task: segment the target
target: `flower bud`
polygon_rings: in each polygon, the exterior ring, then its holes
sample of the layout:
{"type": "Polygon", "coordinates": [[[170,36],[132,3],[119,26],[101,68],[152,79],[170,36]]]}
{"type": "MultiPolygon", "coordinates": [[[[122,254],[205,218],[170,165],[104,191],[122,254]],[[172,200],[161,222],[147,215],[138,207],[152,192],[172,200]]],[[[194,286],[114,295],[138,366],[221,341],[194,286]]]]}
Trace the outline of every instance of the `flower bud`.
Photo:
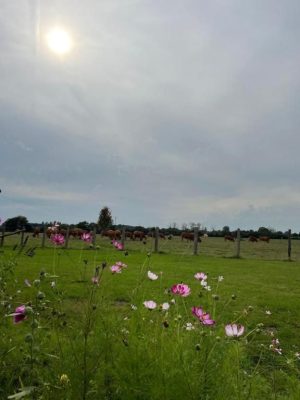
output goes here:
{"type": "Polygon", "coordinates": [[[37,299],[42,300],[45,298],[45,294],[42,292],[38,292],[37,297],[37,299]]]}
{"type": "Polygon", "coordinates": [[[62,374],[60,378],[60,383],[65,386],[69,384],[70,381],[67,375],[66,374],[62,374]]]}
{"type": "Polygon", "coordinates": [[[237,296],[234,294],[232,294],[231,298],[233,299],[231,300],[236,300],[237,296]]]}
{"type": "Polygon", "coordinates": [[[26,334],[26,335],[24,339],[26,343],[29,343],[33,341],[33,337],[31,333],[30,333],[26,334]]]}
{"type": "Polygon", "coordinates": [[[40,285],[40,281],[41,280],[37,279],[33,281],[33,285],[36,287],[38,287],[40,285]]]}
{"type": "Polygon", "coordinates": [[[212,297],[213,299],[217,301],[218,299],[219,301],[219,296],[217,294],[213,294],[212,297]]]}
{"type": "Polygon", "coordinates": [[[196,344],[195,346],[195,350],[198,351],[200,351],[200,347],[201,349],[200,344],[196,344]]]}

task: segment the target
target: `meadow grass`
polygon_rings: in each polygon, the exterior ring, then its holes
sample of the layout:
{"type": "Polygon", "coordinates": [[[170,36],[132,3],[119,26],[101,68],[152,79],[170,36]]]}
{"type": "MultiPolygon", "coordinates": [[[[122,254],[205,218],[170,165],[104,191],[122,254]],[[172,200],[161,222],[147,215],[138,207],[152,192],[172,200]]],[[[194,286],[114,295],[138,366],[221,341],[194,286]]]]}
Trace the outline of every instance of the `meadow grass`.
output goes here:
{"type": "Polygon", "coordinates": [[[79,241],[72,241],[68,250],[52,247],[37,248],[28,255],[27,250],[39,243],[33,238],[26,248],[13,248],[13,239],[7,242],[0,254],[1,266],[1,348],[0,397],[43,399],[179,399],[183,396],[193,399],[300,399],[299,361],[296,355],[300,350],[299,339],[300,312],[299,303],[300,262],[284,261],[284,246],[277,240],[278,249],[268,248],[270,260],[265,259],[264,250],[268,245],[264,243],[241,243],[245,253],[256,245],[256,258],[231,259],[234,246],[219,239],[209,240],[201,245],[201,255],[191,256],[192,245],[177,240],[162,242],[160,254],[151,253],[153,243],[127,242],[128,255],[115,250],[107,240],[98,237],[96,250],[79,241]],[[245,326],[247,339],[235,340],[226,338],[223,325],[237,321],[245,326]],[[214,327],[202,326],[192,315],[191,306],[202,306],[217,321],[214,327]],[[10,314],[22,304],[34,309],[21,324],[13,324],[10,314]],[[170,287],[182,281],[191,287],[191,295],[185,298],[170,293],[170,287]],[[149,312],[143,305],[144,300],[153,300],[158,304],[175,302],[167,312],[157,309],[149,312]],[[211,291],[204,290],[194,276],[195,272],[206,272],[211,291]],[[108,267],[120,260],[129,266],[119,274],[112,274],[108,267]],[[282,354],[273,351],[270,345],[273,338],[279,339],[282,354]],[[100,286],[90,283],[99,265],[100,286]],[[160,277],[154,282],[147,278],[148,269],[160,277]],[[211,254],[213,248],[222,250],[222,257],[211,254]],[[194,330],[186,330],[186,323],[193,323],[194,330]],[[32,284],[29,288],[24,284],[25,278],[32,284]],[[218,276],[224,276],[224,281],[218,282],[218,276]]]}

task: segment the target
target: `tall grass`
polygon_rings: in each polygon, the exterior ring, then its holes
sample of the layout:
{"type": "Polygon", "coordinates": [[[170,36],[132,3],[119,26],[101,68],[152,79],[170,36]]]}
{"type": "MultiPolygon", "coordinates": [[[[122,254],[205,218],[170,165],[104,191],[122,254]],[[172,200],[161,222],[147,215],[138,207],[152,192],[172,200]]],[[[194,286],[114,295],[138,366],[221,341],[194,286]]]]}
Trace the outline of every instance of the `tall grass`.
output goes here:
{"type": "Polygon", "coordinates": [[[299,370],[300,347],[293,336],[296,331],[295,323],[299,317],[293,304],[293,296],[286,289],[281,304],[273,290],[290,282],[281,278],[282,269],[273,264],[261,266],[265,271],[250,267],[245,260],[226,260],[181,256],[181,258],[136,251],[129,252],[128,256],[112,247],[108,249],[68,251],[60,248],[36,250],[34,256],[28,256],[27,248],[7,248],[1,253],[0,278],[1,325],[0,342],[0,398],[7,399],[148,399],[291,399],[300,399],[299,370]],[[193,306],[202,307],[217,322],[211,326],[205,325],[190,312],[193,306]],[[238,337],[227,337],[224,325],[233,323],[244,325],[245,333],[238,337]],[[190,287],[192,293],[185,297],[174,294],[170,288],[182,281],[190,287]],[[271,265],[279,278],[274,288],[265,281],[265,294],[258,284],[269,275],[271,265]],[[15,309],[24,304],[26,311],[21,322],[13,324],[15,309]],[[208,272],[207,283],[209,290],[193,277],[196,272],[208,272]],[[129,266],[121,268],[121,273],[112,273],[110,267],[119,260],[129,266]],[[154,300],[158,306],[150,311],[142,304],[147,300],[154,300]],[[150,280],[146,274],[150,270],[158,275],[158,280],[150,280]],[[162,309],[163,302],[171,305],[167,311],[162,309]],[[274,339],[279,339],[279,343],[271,346],[274,339]],[[271,315],[264,314],[271,307],[271,315]],[[219,275],[224,275],[224,282],[219,279],[219,275]],[[292,305],[287,313],[288,304],[292,305]]]}

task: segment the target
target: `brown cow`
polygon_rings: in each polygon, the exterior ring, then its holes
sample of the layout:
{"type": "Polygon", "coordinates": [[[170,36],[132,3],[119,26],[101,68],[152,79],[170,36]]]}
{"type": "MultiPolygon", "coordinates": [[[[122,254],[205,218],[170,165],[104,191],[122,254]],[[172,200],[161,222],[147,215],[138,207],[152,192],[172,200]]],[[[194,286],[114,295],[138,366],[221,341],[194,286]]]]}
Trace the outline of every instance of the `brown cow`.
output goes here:
{"type": "Polygon", "coordinates": [[[147,238],[144,232],[140,231],[134,231],[133,234],[133,240],[138,239],[141,241],[146,239],[147,238]]]}
{"type": "Polygon", "coordinates": [[[121,238],[121,232],[118,230],[107,230],[102,232],[102,236],[106,236],[111,240],[120,240],[121,238]]]}
{"type": "Polygon", "coordinates": [[[235,238],[231,235],[225,235],[224,237],[224,241],[228,241],[226,240],[234,242],[235,240],[235,238]]]}
{"type": "Polygon", "coordinates": [[[249,239],[250,242],[258,242],[258,239],[254,236],[250,236],[249,239]]]}
{"type": "Polygon", "coordinates": [[[270,239],[268,236],[263,236],[258,238],[260,239],[258,240],[263,241],[269,243],[270,239]]]}
{"type": "Polygon", "coordinates": [[[125,231],[125,238],[133,239],[133,232],[129,231],[125,231]]]}
{"type": "MultiPolygon", "coordinates": [[[[190,232],[182,232],[181,236],[181,240],[187,239],[185,240],[190,241],[188,240],[193,241],[194,241],[194,233],[190,232]]],[[[201,242],[201,239],[198,235],[198,242],[201,242]]]]}
{"type": "Polygon", "coordinates": [[[84,233],[88,232],[84,230],[79,228],[75,228],[70,230],[69,235],[73,237],[74,238],[76,238],[80,239],[83,233],[84,233]]]}
{"type": "Polygon", "coordinates": [[[39,237],[39,235],[41,232],[40,228],[36,227],[36,229],[35,227],[32,235],[34,237],[39,237]]]}

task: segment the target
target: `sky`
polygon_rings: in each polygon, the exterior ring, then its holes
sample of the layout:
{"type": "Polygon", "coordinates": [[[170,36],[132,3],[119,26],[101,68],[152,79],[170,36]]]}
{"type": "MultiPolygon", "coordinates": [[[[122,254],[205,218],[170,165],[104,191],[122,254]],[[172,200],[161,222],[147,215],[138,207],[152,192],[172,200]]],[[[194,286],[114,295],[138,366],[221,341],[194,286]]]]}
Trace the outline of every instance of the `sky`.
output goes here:
{"type": "Polygon", "coordinates": [[[198,223],[207,227],[254,228],[265,226],[280,230],[300,231],[300,186],[298,177],[300,169],[299,147],[300,105],[300,2],[296,0],[277,1],[271,0],[160,0],[5,0],[0,2],[0,212],[1,219],[24,215],[32,222],[59,220],[70,224],[85,220],[95,223],[102,207],[109,206],[117,224],[167,227],[171,224],[198,223]],[[72,37],[73,47],[69,53],[60,56],[47,47],[46,35],[56,26],[63,28],[72,37]]]}

